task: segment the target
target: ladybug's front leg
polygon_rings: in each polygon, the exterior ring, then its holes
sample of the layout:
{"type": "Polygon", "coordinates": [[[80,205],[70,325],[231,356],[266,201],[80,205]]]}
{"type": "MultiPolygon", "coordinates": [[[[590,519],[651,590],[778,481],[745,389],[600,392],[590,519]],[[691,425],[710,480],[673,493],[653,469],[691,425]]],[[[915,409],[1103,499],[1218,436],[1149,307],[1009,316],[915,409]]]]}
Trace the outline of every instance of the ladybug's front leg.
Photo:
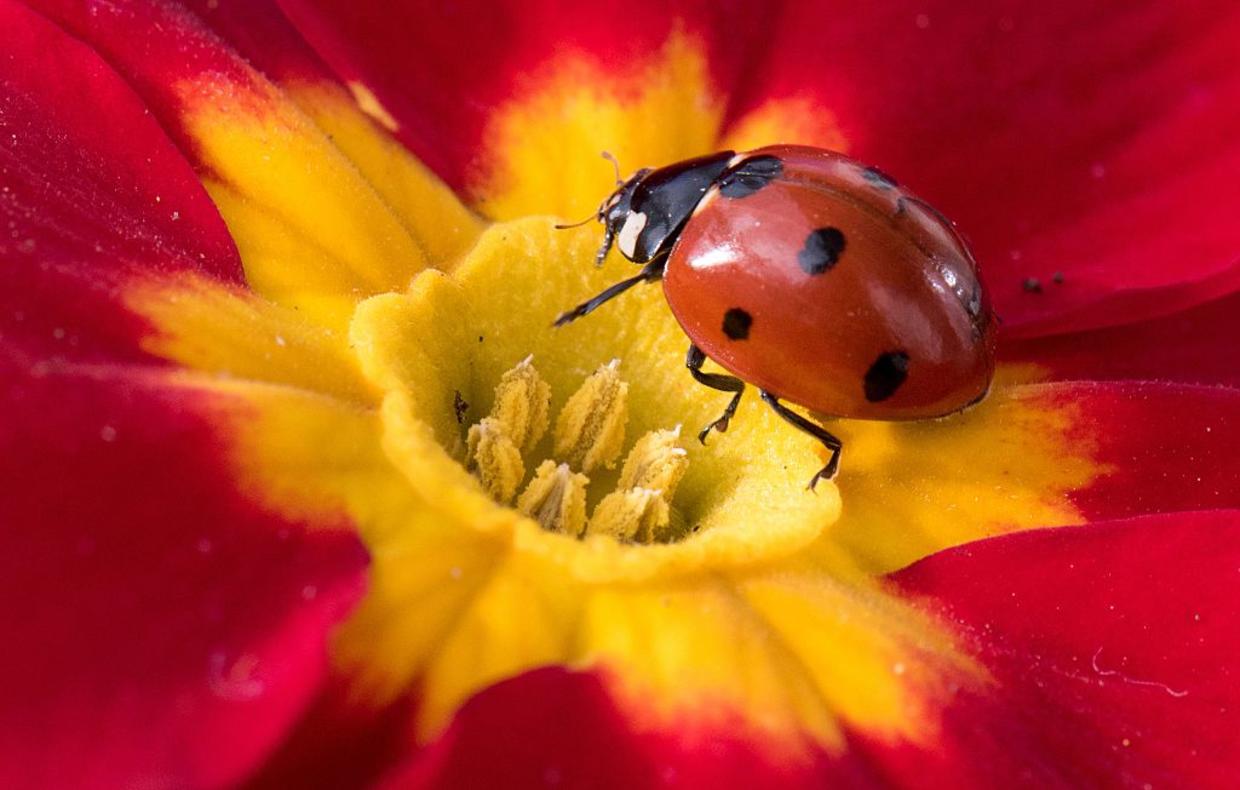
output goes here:
{"type": "Polygon", "coordinates": [[[666,262],[666,256],[662,256],[645,264],[638,275],[612,285],[594,297],[557,317],[554,323],[556,327],[562,326],[591,312],[603,304],[640,283],[657,281],[662,278],[666,262]]]}
{"type": "Polygon", "coordinates": [[[686,366],[697,382],[717,390],[735,393],[721,416],[701,430],[698,436],[700,443],[705,444],[708,435],[712,429],[722,432],[726,431],[743,395],[745,384],[739,379],[728,375],[703,373],[701,368],[706,358],[704,353],[695,345],[690,345],[686,358],[686,366]]]}
{"type": "Polygon", "coordinates": [[[837,474],[841,455],[842,443],[839,439],[814,422],[795,412],[779,402],[778,397],[763,389],[760,396],[779,416],[800,430],[809,434],[824,444],[832,453],[825,467],[817,472],[807,487],[812,491],[820,479],[832,480],[837,474]]]}

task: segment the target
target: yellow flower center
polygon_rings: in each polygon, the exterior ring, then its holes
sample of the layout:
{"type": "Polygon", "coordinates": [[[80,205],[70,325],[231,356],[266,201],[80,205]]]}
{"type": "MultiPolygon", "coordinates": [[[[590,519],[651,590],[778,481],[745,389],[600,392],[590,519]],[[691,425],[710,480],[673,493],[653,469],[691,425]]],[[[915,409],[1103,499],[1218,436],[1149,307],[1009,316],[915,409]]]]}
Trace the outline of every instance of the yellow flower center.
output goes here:
{"type": "Polygon", "coordinates": [[[596,234],[553,230],[550,219],[536,218],[499,225],[486,232],[471,255],[450,275],[428,270],[416,277],[408,294],[377,295],[359,306],[349,334],[367,375],[385,391],[383,417],[388,456],[428,501],[465,508],[467,526],[512,541],[512,546],[562,565],[573,577],[598,581],[644,578],[771,561],[811,542],[839,516],[839,491],[829,485],[810,495],[802,483],[822,456],[809,439],[787,429],[755,399],[745,404],[729,432],[713,438],[709,447],[681,441],[677,426],[701,427],[714,418],[727,400],[699,387],[681,365],[686,341],[667,312],[657,285],[627,296],[573,326],[556,330],[551,321],[567,306],[625,273],[625,264],[614,260],[600,272],[589,266],[596,234]]]}
{"type": "MultiPolygon", "coordinates": [[[[629,386],[619,378],[617,359],[594,372],[568,400],[557,418],[552,441],[553,455],[538,465],[516,502],[517,510],[549,530],[571,536],[608,535],[620,540],[647,543],[655,541],[669,542],[683,536],[684,517],[674,519],[672,496],[687,467],[686,451],[678,446],[679,430],[647,432],[630,450],[613,491],[597,502],[587,520],[587,493],[591,475],[613,469],[624,444],[629,386]]],[[[508,504],[529,475],[525,457],[535,453],[548,430],[551,390],[528,357],[503,376],[495,389],[492,412],[468,429],[465,462],[497,503],[508,504]]]]}

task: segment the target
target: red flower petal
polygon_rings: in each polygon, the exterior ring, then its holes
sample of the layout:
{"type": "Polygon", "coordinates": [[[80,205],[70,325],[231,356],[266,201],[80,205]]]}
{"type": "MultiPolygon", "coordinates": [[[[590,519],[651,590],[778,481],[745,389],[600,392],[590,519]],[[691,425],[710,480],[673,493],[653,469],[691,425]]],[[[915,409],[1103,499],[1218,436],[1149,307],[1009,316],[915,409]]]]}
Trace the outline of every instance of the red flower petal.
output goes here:
{"type": "Polygon", "coordinates": [[[238,115],[266,110],[254,87],[256,77],[241,60],[181,6],[151,0],[129,0],[98,7],[78,0],[23,0],[31,7],[99,51],[140,96],[186,155],[193,157],[197,149],[192,132],[186,128],[181,112],[186,101],[181,83],[206,74],[213,74],[222,93],[211,98],[238,115]],[[222,90],[233,88],[231,95],[222,90]]]}
{"type": "Polygon", "coordinates": [[[359,705],[351,695],[342,676],[336,675],[281,745],[246,784],[247,790],[286,790],[290,788],[322,788],[371,787],[395,765],[401,765],[407,760],[414,737],[410,731],[412,702],[406,699],[378,711],[359,705]]]}
{"type": "Polygon", "coordinates": [[[1234,2],[1202,2],[1188,8],[1148,2],[1052,3],[1013,0],[979,9],[944,0],[849,7],[846,11],[812,2],[791,2],[772,39],[771,60],[735,113],[784,96],[809,96],[835,115],[852,154],[895,174],[955,220],[973,243],[1009,332],[1023,335],[1096,327],[1162,315],[1240,288],[1240,226],[1231,214],[1240,200],[1240,180],[1222,175],[1240,172],[1240,73],[1235,60],[1240,21],[1234,2]],[[1031,277],[1039,279],[1042,293],[1024,291],[1023,282],[1031,277]],[[1055,271],[1063,272],[1062,286],[1051,282],[1055,271]]]}
{"type": "MultiPolygon", "coordinates": [[[[637,66],[659,52],[671,31],[679,25],[706,45],[713,80],[721,86],[741,84],[752,67],[752,59],[770,42],[771,14],[762,4],[732,4],[726,11],[709,2],[680,3],[672,16],[666,7],[648,8],[617,0],[579,4],[525,3],[455,3],[450,5],[422,0],[397,4],[364,0],[278,0],[290,19],[343,79],[365,83],[399,123],[398,135],[421,159],[462,192],[480,149],[489,115],[521,92],[536,69],[556,53],[579,52],[627,73],[639,73],[637,66]]],[[[563,162],[548,162],[547,167],[562,167],[563,162]]],[[[625,163],[634,169],[647,163],[625,163]]]]}
{"type": "Polygon", "coordinates": [[[199,19],[224,39],[253,66],[277,83],[284,84],[296,81],[326,82],[335,81],[327,68],[308,45],[289,24],[274,2],[267,0],[252,0],[222,4],[215,0],[180,0],[184,5],[195,13],[199,19]]]}
{"type": "Polygon", "coordinates": [[[1136,323],[1084,332],[1057,335],[1001,344],[1004,361],[1033,363],[1040,367],[1034,378],[1107,380],[1112,379],[1140,379],[1240,386],[1240,366],[1237,362],[1236,338],[1240,336],[1240,297],[1239,293],[1169,316],[1136,323]]]}
{"type": "Polygon", "coordinates": [[[7,280],[0,292],[0,330],[9,344],[18,343],[28,352],[70,354],[80,358],[141,356],[134,344],[144,324],[117,305],[119,284],[138,270],[158,274],[193,272],[236,283],[242,276],[236,250],[221,218],[190,167],[126,84],[94,53],[37,15],[6,0],[0,0],[0,29],[5,30],[5,56],[0,61],[0,170],[3,174],[0,208],[5,230],[0,246],[7,280]]]}
{"type": "Polygon", "coordinates": [[[493,686],[463,705],[450,729],[439,740],[392,773],[384,788],[442,788],[473,787],[544,788],[550,786],[603,788],[688,787],[858,787],[878,785],[877,774],[864,760],[812,761],[789,765],[776,764],[738,736],[721,733],[679,735],[672,733],[635,733],[598,676],[548,667],[493,686]]]}
{"type": "MultiPolygon", "coordinates": [[[[259,57],[290,84],[275,85],[194,14],[179,4],[127,0],[101,5],[64,0],[28,0],[104,56],[140,96],[192,163],[227,222],[242,252],[248,284],[264,297],[296,308],[317,321],[340,327],[358,297],[400,288],[434,256],[442,261],[452,260],[473,240],[478,224],[448,190],[365,116],[342,86],[326,78],[317,62],[274,12],[262,5],[233,15],[213,16],[224,32],[235,34],[249,21],[267,34],[267,46],[286,50],[259,57]]],[[[241,34],[240,44],[251,47],[253,39],[241,34]]]]}
{"type": "Polygon", "coordinates": [[[245,378],[280,381],[349,397],[365,391],[351,353],[341,340],[312,325],[297,310],[275,307],[246,292],[238,254],[224,222],[192,169],[161,129],[159,123],[102,57],[37,14],[5,0],[0,0],[0,18],[10,50],[0,63],[0,166],[4,173],[0,199],[0,258],[8,278],[0,292],[0,339],[26,363],[122,361],[161,365],[165,359],[245,378]],[[254,342],[265,335],[270,343],[254,342]]]}
{"type": "Polygon", "coordinates": [[[289,99],[314,121],[402,221],[437,266],[444,267],[468,249],[482,223],[459,202],[458,198],[382,128],[394,123],[374,97],[365,93],[360,83],[342,85],[279,10],[275,0],[250,0],[246,2],[221,4],[213,0],[185,0],[205,25],[227,41],[244,59],[286,92],[289,99]]]}
{"type": "Polygon", "coordinates": [[[365,556],[352,533],[318,529],[274,515],[242,496],[221,452],[221,416],[244,420],[244,399],[197,387],[144,351],[153,328],[127,308],[131,285],[181,277],[239,284],[243,275],[233,241],[192,169],[134,93],[95,53],[31,11],[0,0],[7,55],[0,59],[0,165],[5,175],[0,210],[6,231],[0,250],[9,278],[0,293],[0,479],[0,595],[11,604],[0,611],[7,648],[0,662],[0,783],[7,787],[110,787],[143,784],[216,785],[241,779],[270,751],[315,693],[326,672],[325,634],[360,593],[365,556]]]}
{"type": "Polygon", "coordinates": [[[1240,389],[1162,385],[1145,383],[1073,384],[1054,387],[1058,397],[1078,397],[1089,405],[1076,430],[1098,437],[1094,459],[1109,470],[1087,487],[1071,493],[1072,500],[1090,521],[1143,514],[1212,508],[1240,508],[1240,389]]]}
{"type": "Polygon", "coordinates": [[[984,701],[963,699],[948,715],[944,762],[937,767],[922,760],[907,760],[898,778],[929,787],[937,780],[969,778],[973,786],[1147,786],[1230,787],[1240,766],[1240,687],[1232,673],[1231,660],[1240,647],[1236,624],[1240,608],[1240,511],[1179,514],[1006,536],[946,551],[895,575],[894,580],[906,593],[926,597],[966,634],[999,683],[1002,713],[986,712],[984,701]]]}
{"type": "Polygon", "coordinates": [[[805,2],[731,5],[726,11],[701,7],[601,6],[454,4],[449,10],[430,3],[391,5],[337,0],[280,0],[290,17],[339,74],[367,85],[399,122],[401,139],[460,190],[478,161],[489,114],[527,89],[545,63],[566,51],[582,50],[624,82],[679,28],[704,43],[717,89],[727,98],[733,127],[778,102],[832,116],[829,139],[800,141],[836,144],[900,177],[955,219],[973,241],[1010,334],[1029,335],[1106,326],[1165,314],[1240,289],[1240,226],[1231,219],[1231,207],[1240,202],[1240,181],[1219,174],[1240,171],[1240,73],[1233,64],[1240,17],[1229,2],[1206,2],[1187,10],[1146,3],[1006,3],[979,11],[948,2],[835,7],[805,2]],[[468,31],[470,45],[463,47],[445,30],[468,31]],[[1024,290],[1028,277],[1040,281],[1041,294],[1024,290]]]}
{"type": "Polygon", "coordinates": [[[303,709],[326,675],[326,633],[360,594],[365,557],[354,535],[277,518],[241,496],[221,461],[218,414],[244,419],[245,406],[234,396],[208,392],[167,375],[106,367],[47,366],[35,374],[20,373],[7,361],[0,363],[0,474],[6,485],[0,504],[0,620],[6,646],[0,665],[0,784],[9,787],[213,786],[237,780],[253,769],[303,709]]]}

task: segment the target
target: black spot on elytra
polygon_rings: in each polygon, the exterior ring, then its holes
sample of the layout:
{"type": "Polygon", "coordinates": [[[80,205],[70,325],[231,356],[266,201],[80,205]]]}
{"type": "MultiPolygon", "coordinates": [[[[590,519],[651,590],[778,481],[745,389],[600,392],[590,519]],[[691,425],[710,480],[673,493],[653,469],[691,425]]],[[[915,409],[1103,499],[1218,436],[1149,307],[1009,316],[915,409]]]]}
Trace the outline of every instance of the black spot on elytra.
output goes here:
{"type": "Polygon", "coordinates": [[[725,313],[722,324],[723,331],[730,340],[747,340],[753,321],[752,316],[746,311],[740,308],[731,308],[725,313]]]}
{"type": "Polygon", "coordinates": [[[907,378],[909,366],[909,355],[902,351],[881,353],[865,375],[864,388],[866,400],[872,402],[881,402],[891,397],[907,378]]]}
{"type": "Polygon", "coordinates": [[[896,180],[885,173],[877,167],[867,167],[862,171],[861,175],[867,182],[876,187],[884,190],[896,188],[899,184],[896,180]]]}
{"type": "Polygon", "coordinates": [[[783,162],[776,156],[758,156],[744,161],[724,174],[719,181],[719,188],[722,195],[729,198],[743,198],[756,192],[780,176],[783,170],[783,162]]]}
{"type": "Polygon", "coordinates": [[[833,267],[838,261],[846,245],[845,235],[836,227],[824,227],[812,231],[807,237],[803,248],[798,254],[798,262],[803,271],[811,275],[819,275],[833,267]]]}

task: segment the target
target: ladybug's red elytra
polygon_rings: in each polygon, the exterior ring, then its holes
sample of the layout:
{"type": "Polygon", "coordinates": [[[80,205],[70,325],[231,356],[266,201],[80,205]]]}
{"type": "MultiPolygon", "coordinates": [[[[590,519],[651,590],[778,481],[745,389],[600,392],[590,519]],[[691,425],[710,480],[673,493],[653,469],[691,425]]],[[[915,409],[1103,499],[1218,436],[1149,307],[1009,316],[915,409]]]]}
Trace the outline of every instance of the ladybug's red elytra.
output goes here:
{"type": "Polygon", "coordinates": [[[556,319],[557,327],[582,316],[639,283],[661,280],[671,310],[691,341],[685,364],[697,382],[734,394],[721,416],[698,434],[703,444],[711,430],[725,431],[749,382],[781,417],[819,440],[832,452],[828,462],[809,484],[836,476],[842,443],[817,423],[786,407],[784,399],[820,415],[869,420],[911,420],[946,416],[979,401],[987,393],[994,370],[995,321],[970,251],[947,218],[878,170],[831,151],[804,146],[776,145],[742,153],[725,151],[634,174],[605,200],[595,216],[606,228],[597,259],[600,263],[614,244],[627,259],[644,265],[639,275],[616,284],[556,319]],[[707,356],[734,376],[702,372],[707,356]]]}

